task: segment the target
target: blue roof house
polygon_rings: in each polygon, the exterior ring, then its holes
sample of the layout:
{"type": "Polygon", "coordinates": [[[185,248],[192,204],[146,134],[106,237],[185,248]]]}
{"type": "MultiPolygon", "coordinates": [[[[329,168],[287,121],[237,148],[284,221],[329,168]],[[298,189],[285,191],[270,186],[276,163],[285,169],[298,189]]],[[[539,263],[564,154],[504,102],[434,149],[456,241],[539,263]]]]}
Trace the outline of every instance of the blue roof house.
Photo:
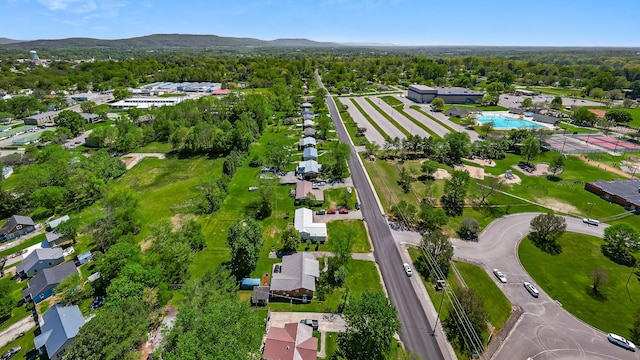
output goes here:
{"type": "Polygon", "coordinates": [[[59,304],[52,306],[42,317],[41,334],[34,338],[35,348],[39,350],[40,354],[47,353],[49,359],[54,360],[59,360],[64,358],[66,348],[72,344],[80,329],[86,322],[86,321],[77,305],[71,306],[66,306],[59,304]]]}
{"type": "Polygon", "coordinates": [[[318,156],[318,153],[316,148],[308,147],[310,148],[304,148],[303,153],[303,161],[310,160],[317,160],[318,156]]]}

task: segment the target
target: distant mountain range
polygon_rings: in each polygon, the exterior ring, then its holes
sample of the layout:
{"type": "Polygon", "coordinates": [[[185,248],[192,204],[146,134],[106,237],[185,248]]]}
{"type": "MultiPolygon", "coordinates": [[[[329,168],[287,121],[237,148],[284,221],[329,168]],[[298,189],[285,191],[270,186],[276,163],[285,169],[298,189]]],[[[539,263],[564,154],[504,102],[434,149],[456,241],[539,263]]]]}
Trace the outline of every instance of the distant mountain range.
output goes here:
{"type": "Polygon", "coordinates": [[[113,40],[86,38],[47,39],[24,41],[0,38],[0,47],[10,49],[61,49],[65,48],[84,49],[135,49],[142,50],[165,49],[203,49],[226,48],[292,47],[296,48],[307,47],[323,48],[342,47],[339,43],[323,42],[318,42],[306,39],[279,39],[268,41],[250,38],[224,37],[213,35],[167,34],[155,34],[146,36],[113,40]]]}

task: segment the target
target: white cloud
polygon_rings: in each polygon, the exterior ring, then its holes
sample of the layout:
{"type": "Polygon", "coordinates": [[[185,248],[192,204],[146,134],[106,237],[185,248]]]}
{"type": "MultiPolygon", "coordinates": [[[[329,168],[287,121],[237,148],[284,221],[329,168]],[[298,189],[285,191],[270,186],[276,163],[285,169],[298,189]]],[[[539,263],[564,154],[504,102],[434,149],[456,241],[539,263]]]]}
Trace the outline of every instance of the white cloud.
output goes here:
{"type": "Polygon", "coordinates": [[[37,0],[42,4],[50,10],[54,11],[59,10],[69,10],[75,12],[84,13],[93,11],[97,9],[97,6],[95,0],[37,0]]]}

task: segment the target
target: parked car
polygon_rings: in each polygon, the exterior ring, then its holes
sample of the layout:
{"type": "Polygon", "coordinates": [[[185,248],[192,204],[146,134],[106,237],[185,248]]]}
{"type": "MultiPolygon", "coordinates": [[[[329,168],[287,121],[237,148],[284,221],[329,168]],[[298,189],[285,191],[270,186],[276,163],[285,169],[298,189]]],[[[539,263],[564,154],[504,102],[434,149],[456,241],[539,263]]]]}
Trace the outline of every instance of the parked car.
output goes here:
{"type": "Polygon", "coordinates": [[[356,210],[360,210],[361,206],[360,207],[360,203],[356,202],[355,204],[355,208],[356,210]]]}
{"type": "Polygon", "coordinates": [[[525,288],[533,297],[538,298],[539,296],[539,292],[536,287],[532,284],[528,282],[524,282],[524,284],[523,284],[525,288]]]}
{"type": "Polygon", "coordinates": [[[326,214],[336,214],[336,210],[334,209],[330,209],[326,211],[326,214]]]}
{"type": "Polygon", "coordinates": [[[20,346],[16,346],[11,348],[4,353],[2,355],[0,358],[2,360],[7,360],[11,358],[17,354],[21,349],[21,347],[20,346]]]}
{"type": "Polygon", "coordinates": [[[310,319],[304,319],[299,321],[301,323],[312,327],[314,331],[317,331],[318,329],[318,320],[310,319]]]}
{"type": "Polygon", "coordinates": [[[273,272],[276,273],[280,273],[281,271],[281,265],[275,265],[274,270],[273,272]]]}
{"type": "Polygon", "coordinates": [[[100,307],[103,306],[104,302],[104,297],[102,296],[97,296],[93,301],[90,306],[91,309],[95,309],[100,307]]]}
{"type": "Polygon", "coordinates": [[[608,340],[612,343],[619,346],[631,351],[635,352],[636,348],[635,344],[634,344],[628,340],[627,340],[623,337],[613,333],[609,333],[607,336],[608,340]]]}
{"type": "Polygon", "coordinates": [[[322,209],[321,210],[317,210],[316,213],[316,215],[325,215],[326,211],[327,210],[322,209]]]}
{"type": "Polygon", "coordinates": [[[437,281],[435,285],[435,290],[438,291],[444,290],[446,286],[446,282],[443,280],[437,280],[437,281]]]}
{"type": "Polygon", "coordinates": [[[251,192],[258,190],[258,187],[256,186],[252,186],[248,188],[248,191],[251,192]]]}
{"type": "Polygon", "coordinates": [[[347,214],[349,213],[348,209],[344,208],[342,208],[338,211],[340,215],[341,214],[347,214]]]}
{"type": "Polygon", "coordinates": [[[600,222],[597,220],[589,218],[584,218],[582,219],[583,223],[585,223],[589,225],[593,225],[598,226],[600,222]]]}
{"type": "Polygon", "coordinates": [[[412,275],[412,270],[409,264],[407,263],[403,263],[403,267],[405,272],[408,277],[411,277],[412,275]]]}
{"type": "Polygon", "coordinates": [[[493,272],[494,274],[498,279],[501,283],[507,283],[507,281],[506,277],[502,272],[497,269],[493,269],[493,272]]]}

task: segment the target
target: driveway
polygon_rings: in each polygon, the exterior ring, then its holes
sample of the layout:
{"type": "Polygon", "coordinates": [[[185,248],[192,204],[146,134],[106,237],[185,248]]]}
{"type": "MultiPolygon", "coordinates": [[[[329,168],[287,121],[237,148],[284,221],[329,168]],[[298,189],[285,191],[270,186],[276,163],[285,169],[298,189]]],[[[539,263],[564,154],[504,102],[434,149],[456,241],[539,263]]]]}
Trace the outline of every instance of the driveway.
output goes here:
{"type": "MultiPolygon", "coordinates": [[[[517,253],[517,245],[529,231],[530,222],[538,213],[523,213],[505,216],[491,223],[482,233],[478,242],[467,242],[459,240],[452,240],[457,258],[481,263],[488,274],[502,290],[511,302],[521,307],[525,312],[495,354],[494,359],[526,359],[530,356],[536,360],[549,359],[639,359],[636,354],[610,344],[607,340],[605,333],[582,322],[567,312],[560,304],[545,293],[543,284],[535,284],[520,262],[517,253]],[[540,298],[533,298],[523,287],[524,280],[534,283],[540,292],[540,298]],[[499,268],[506,276],[509,282],[501,285],[490,272],[492,268],[499,268]]],[[[567,224],[567,231],[602,237],[607,225],[591,226],[583,223],[580,219],[565,217],[567,224]]]]}
{"type": "Polygon", "coordinates": [[[346,328],[344,318],[339,314],[305,312],[270,312],[270,317],[266,326],[284,327],[285,323],[296,323],[304,319],[311,319],[318,320],[318,331],[323,332],[344,332],[346,328]]]}

